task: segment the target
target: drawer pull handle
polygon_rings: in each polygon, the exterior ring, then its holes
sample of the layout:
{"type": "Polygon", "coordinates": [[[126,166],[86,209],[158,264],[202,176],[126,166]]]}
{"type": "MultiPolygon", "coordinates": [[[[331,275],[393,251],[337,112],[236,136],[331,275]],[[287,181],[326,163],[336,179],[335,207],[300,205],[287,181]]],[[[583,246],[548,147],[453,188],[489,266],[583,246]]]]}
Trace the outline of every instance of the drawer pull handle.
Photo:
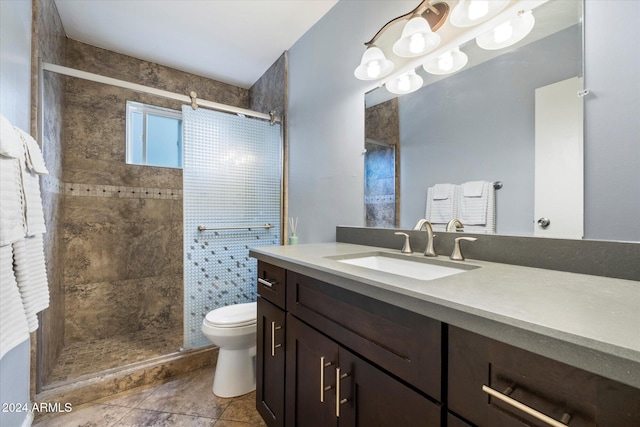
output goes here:
{"type": "Polygon", "coordinates": [[[324,404],[324,393],[332,388],[332,386],[326,386],[325,388],[324,381],[324,374],[325,368],[331,366],[333,362],[325,362],[325,358],[324,356],[320,358],[320,402],[324,404]]]}
{"type": "Polygon", "coordinates": [[[562,418],[562,422],[556,420],[514,399],[483,384],[482,391],[483,391],[491,396],[496,398],[533,417],[544,422],[549,425],[555,427],[566,427],[571,418],[570,414],[564,414],[562,418]]]}
{"type": "Polygon", "coordinates": [[[258,278],[258,283],[268,287],[270,288],[277,283],[276,281],[263,279],[262,278],[258,278]]]}
{"type": "Polygon", "coordinates": [[[283,327],[279,326],[276,326],[276,322],[272,320],[271,325],[271,356],[275,358],[275,349],[280,347],[283,345],[281,344],[275,344],[275,330],[279,330],[283,327]]]}
{"type": "Polygon", "coordinates": [[[350,400],[346,399],[347,398],[341,399],[340,392],[340,381],[350,375],[346,373],[341,374],[341,370],[338,366],[336,369],[336,417],[340,418],[340,406],[350,400]]]}

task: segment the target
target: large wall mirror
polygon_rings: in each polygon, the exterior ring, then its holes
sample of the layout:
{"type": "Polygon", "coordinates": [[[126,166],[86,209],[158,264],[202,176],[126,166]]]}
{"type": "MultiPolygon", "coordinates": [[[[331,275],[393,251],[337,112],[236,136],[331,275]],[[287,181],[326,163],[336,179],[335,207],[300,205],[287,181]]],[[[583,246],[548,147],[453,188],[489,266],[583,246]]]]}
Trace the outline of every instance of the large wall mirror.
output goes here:
{"type": "MultiPolygon", "coordinates": [[[[533,236],[540,235],[539,216],[549,216],[553,225],[559,224],[562,214],[539,212],[536,205],[544,195],[561,202],[570,198],[580,206],[578,230],[548,237],[582,238],[582,148],[563,149],[562,144],[568,137],[582,139],[582,100],[579,95],[583,74],[583,40],[582,22],[583,6],[581,0],[549,0],[533,9],[536,23],[532,33],[512,47],[494,51],[481,50],[473,39],[460,47],[470,60],[467,66],[454,74],[439,76],[428,74],[419,67],[416,71],[425,80],[421,89],[398,97],[380,87],[365,94],[366,121],[365,128],[365,206],[367,226],[412,228],[418,219],[424,218],[428,188],[441,183],[461,184],[472,181],[502,182],[502,188],[495,192],[496,234],[533,236]],[[544,155],[555,160],[567,153],[579,159],[575,167],[561,161],[550,167],[541,167],[544,155]],[[565,115],[564,96],[576,105],[577,111],[565,115]],[[542,135],[551,135],[552,141],[545,147],[539,141],[542,135]],[[577,135],[567,136],[569,129],[577,129],[577,135]],[[545,91],[552,94],[543,99],[545,91]]],[[[569,221],[576,218],[576,213],[568,213],[569,221]]]]}

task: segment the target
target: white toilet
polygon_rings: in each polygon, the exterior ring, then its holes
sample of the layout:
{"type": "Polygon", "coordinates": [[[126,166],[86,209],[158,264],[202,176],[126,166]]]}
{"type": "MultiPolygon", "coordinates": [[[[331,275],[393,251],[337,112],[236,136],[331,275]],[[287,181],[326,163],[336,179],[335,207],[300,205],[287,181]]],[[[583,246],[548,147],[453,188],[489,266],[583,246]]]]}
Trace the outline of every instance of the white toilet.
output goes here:
{"type": "Polygon", "coordinates": [[[255,359],[256,355],[257,319],[257,302],[252,302],[227,306],[216,309],[208,313],[203,321],[202,332],[211,342],[219,347],[219,351],[213,385],[213,393],[220,397],[235,397],[254,391],[256,386],[255,359]]]}

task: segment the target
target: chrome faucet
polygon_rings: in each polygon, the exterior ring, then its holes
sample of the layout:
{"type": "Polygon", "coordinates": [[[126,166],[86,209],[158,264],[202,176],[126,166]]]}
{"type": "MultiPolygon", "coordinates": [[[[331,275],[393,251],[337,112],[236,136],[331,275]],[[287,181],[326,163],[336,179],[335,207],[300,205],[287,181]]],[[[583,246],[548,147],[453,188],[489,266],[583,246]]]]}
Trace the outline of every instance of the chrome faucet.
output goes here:
{"type": "Polygon", "coordinates": [[[460,220],[459,220],[455,218],[450,220],[447,224],[446,229],[447,232],[462,232],[464,227],[460,220]]]}
{"type": "Polygon", "coordinates": [[[426,248],[424,254],[426,256],[433,257],[437,256],[434,249],[434,236],[433,229],[430,223],[425,219],[420,219],[414,228],[414,230],[420,231],[424,227],[426,231],[427,237],[426,248]]]}

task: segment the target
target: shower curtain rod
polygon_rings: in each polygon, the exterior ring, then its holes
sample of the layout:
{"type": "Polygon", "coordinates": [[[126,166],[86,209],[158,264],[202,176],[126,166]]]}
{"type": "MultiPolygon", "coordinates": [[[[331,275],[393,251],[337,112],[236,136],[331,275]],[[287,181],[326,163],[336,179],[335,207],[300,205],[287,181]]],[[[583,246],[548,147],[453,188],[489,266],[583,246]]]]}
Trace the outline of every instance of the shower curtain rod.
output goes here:
{"type": "MultiPolygon", "coordinates": [[[[195,99],[189,96],[150,87],[117,79],[75,69],[50,63],[42,62],[42,69],[48,71],[64,75],[119,87],[135,91],[158,96],[183,102],[192,105],[195,99]]],[[[197,106],[207,107],[214,110],[238,114],[272,121],[273,122],[281,122],[281,117],[258,112],[251,110],[227,105],[210,101],[198,99],[197,106]]]]}

